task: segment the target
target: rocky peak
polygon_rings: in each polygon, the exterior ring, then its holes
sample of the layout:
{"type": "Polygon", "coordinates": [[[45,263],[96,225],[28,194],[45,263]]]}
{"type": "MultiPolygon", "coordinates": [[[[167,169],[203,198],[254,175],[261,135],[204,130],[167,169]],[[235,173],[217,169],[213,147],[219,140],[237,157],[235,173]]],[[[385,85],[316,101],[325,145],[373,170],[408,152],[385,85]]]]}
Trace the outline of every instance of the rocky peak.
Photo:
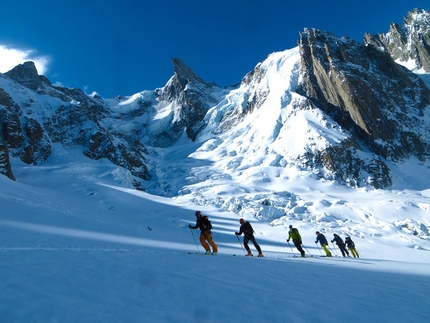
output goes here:
{"type": "Polygon", "coordinates": [[[180,96],[181,92],[185,90],[188,84],[193,83],[205,83],[202,79],[197,76],[192,69],[185,64],[181,59],[177,58],[172,58],[174,69],[174,75],[169,81],[163,89],[160,99],[171,102],[176,99],[180,96]]]}
{"type": "Polygon", "coordinates": [[[388,33],[381,33],[374,35],[366,34],[364,40],[365,44],[370,44],[382,50],[386,51],[391,55],[393,59],[402,63],[407,63],[414,62],[415,66],[414,70],[423,69],[430,74],[430,12],[423,9],[414,9],[408,13],[407,17],[404,18],[403,25],[392,23],[388,33]]]}
{"type": "Polygon", "coordinates": [[[9,77],[18,83],[34,91],[35,91],[43,84],[51,85],[51,82],[45,77],[38,74],[35,64],[31,60],[26,62],[18,65],[11,70],[4,74],[9,77]]]}
{"type": "Polygon", "coordinates": [[[168,128],[156,138],[154,145],[163,146],[169,145],[177,140],[184,130],[186,131],[188,138],[194,141],[198,133],[203,127],[202,121],[211,105],[218,102],[214,94],[219,88],[213,83],[206,83],[200,78],[179,58],[172,58],[174,69],[174,75],[161,90],[158,100],[168,102],[172,107],[172,119],[168,128]]]}
{"type": "Polygon", "coordinates": [[[174,67],[174,74],[179,83],[184,87],[189,83],[193,81],[204,83],[204,81],[195,74],[193,70],[184,63],[181,59],[177,58],[172,58],[172,60],[174,67]]]}

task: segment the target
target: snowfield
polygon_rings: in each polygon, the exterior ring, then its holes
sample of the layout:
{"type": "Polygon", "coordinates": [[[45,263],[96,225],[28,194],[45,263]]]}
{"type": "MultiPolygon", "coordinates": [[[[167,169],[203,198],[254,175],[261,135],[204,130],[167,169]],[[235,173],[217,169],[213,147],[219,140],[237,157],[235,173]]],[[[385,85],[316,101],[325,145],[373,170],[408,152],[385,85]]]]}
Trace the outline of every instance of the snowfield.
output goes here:
{"type": "MultiPolygon", "coordinates": [[[[279,217],[274,214],[258,219],[250,214],[244,217],[252,223],[265,258],[244,257],[242,246],[234,234],[239,228],[238,214],[225,210],[187,199],[194,196],[189,194],[174,198],[164,198],[127,188],[128,174],[106,161],[94,161],[81,157],[79,150],[61,150],[58,146],[53,155],[45,162],[37,166],[29,166],[12,160],[17,183],[0,176],[0,202],[2,206],[0,221],[1,282],[0,311],[1,322],[235,322],[242,321],[265,322],[426,322],[430,314],[430,243],[428,238],[430,190],[378,191],[353,190],[307,178],[299,178],[289,183],[287,196],[299,207],[308,208],[311,214],[320,214],[310,219],[279,217]],[[331,241],[333,231],[345,238],[345,230],[349,225],[353,228],[348,233],[356,243],[360,258],[321,258],[322,251],[315,243],[315,230],[321,230],[331,241]],[[190,231],[187,224],[194,223],[196,209],[209,216],[213,224],[213,237],[219,248],[218,256],[204,256],[202,247],[198,243],[198,230],[190,231]],[[286,243],[288,224],[293,224],[301,233],[308,258],[293,258],[299,254],[286,243]],[[355,215],[349,222],[330,209],[345,211],[345,217],[355,215]],[[395,219],[406,219],[397,223],[395,219]]],[[[244,182],[238,190],[257,195],[255,186],[244,182]]],[[[228,186],[225,191],[207,192],[226,200],[230,193],[228,186]]],[[[267,173],[272,186],[280,179],[267,173]]],[[[340,251],[330,244],[333,255],[340,255],[340,251]]],[[[187,146],[178,151],[187,153],[187,146]]],[[[163,174],[174,178],[176,173],[163,174]]]]}

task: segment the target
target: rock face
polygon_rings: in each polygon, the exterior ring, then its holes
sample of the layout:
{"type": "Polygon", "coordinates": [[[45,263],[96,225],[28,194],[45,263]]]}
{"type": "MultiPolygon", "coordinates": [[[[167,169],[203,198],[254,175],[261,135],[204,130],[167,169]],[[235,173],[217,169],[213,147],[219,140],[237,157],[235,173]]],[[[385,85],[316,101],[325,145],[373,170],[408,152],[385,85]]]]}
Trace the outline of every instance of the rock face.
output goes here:
{"type": "Polygon", "coordinates": [[[389,54],[369,44],[365,46],[346,38],[339,39],[329,33],[316,30],[305,30],[300,36],[300,47],[304,77],[301,86],[303,92],[328,114],[333,116],[340,125],[357,134],[359,139],[363,140],[371,150],[384,158],[396,160],[407,157],[412,154],[423,160],[428,157],[429,142],[422,139],[420,134],[423,124],[424,109],[430,104],[430,91],[420,78],[402,66],[395,63],[389,54]]]}
{"type": "Polygon", "coordinates": [[[409,12],[402,25],[395,23],[391,24],[390,28],[388,33],[380,33],[373,36],[369,34],[365,34],[365,43],[377,47],[380,51],[384,51],[390,54],[393,59],[401,63],[407,63],[412,66],[412,70],[418,70],[422,69],[430,74],[430,13],[422,9],[415,9],[409,12]]]}
{"type": "Polygon", "coordinates": [[[372,186],[379,188],[391,185],[389,169],[383,160],[387,159],[397,161],[414,155],[423,161],[429,157],[430,147],[429,137],[422,136],[422,129],[426,128],[424,113],[430,102],[430,91],[421,79],[404,67],[395,63],[389,52],[376,47],[374,42],[369,42],[365,45],[359,44],[348,38],[338,38],[327,32],[307,29],[300,34],[299,46],[301,54],[301,65],[303,77],[300,87],[306,96],[310,98],[315,105],[319,107],[338,122],[340,126],[355,134],[357,139],[378,156],[367,166],[349,157],[347,151],[338,148],[325,151],[317,158],[326,166],[334,169],[337,174],[345,173],[354,174],[359,169],[366,169],[373,177],[372,186]]]}

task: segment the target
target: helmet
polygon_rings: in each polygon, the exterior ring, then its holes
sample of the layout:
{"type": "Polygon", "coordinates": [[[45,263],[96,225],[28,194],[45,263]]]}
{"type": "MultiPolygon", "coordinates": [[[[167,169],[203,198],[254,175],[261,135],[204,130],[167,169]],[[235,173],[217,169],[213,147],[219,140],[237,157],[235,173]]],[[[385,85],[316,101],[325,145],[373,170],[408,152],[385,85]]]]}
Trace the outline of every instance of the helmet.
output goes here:
{"type": "Polygon", "coordinates": [[[292,228],[294,227],[291,225],[289,225],[290,230],[292,228]]]}
{"type": "Polygon", "coordinates": [[[239,222],[242,224],[245,222],[243,218],[240,218],[239,222]]]}
{"type": "Polygon", "coordinates": [[[199,216],[201,216],[201,212],[200,211],[196,211],[195,213],[196,217],[199,216]]]}
{"type": "Polygon", "coordinates": [[[316,234],[320,234],[320,232],[318,231],[316,231],[316,234]]]}

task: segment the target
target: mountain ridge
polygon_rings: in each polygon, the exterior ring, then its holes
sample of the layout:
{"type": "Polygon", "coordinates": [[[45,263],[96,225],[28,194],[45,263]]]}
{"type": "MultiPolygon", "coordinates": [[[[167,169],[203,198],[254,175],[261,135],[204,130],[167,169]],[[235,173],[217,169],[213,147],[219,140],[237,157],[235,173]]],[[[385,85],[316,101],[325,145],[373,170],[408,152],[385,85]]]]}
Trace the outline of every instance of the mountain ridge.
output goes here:
{"type": "MultiPolygon", "coordinates": [[[[38,75],[33,63],[27,62],[1,75],[1,94],[0,99],[2,130],[0,145],[5,155],[2,172],[13,179],[13,171],[8,161],[9,155],[29,164],[39,164],[48,158],[55,142],[66,146],[81,145],[87,157],[94,159],[107,158],[113,163],[130,171],[134,178],[133,187],[151,191],[151,179],[156,177],[158,151],[181,142],[203,142],[225,135],[236,127],[245,127],[251,135],[246,145],[232,154],[246,158],[250,151],[264,159],[270,156],[273,167],[284,167],[288,164],[311,171],[321,179],[332,180],[351,187],[387,188],[393,184],[389,163],[403,161],[414,155],[425,168],[430,149],[430,136],[425,130],[428,124],[429,89],[416,75],[394,61],[420,60],[422,66],[426,66],[426,44],[412,56],[398,56],[383,34],[376,36],[365,35],[363,46],[344,37],[339,38],[327,32],[311,29],[301,31],[298,49],[272,54],[245,76],[238,87],[222,89],[215,84],[205,82],[178,58],[173,58],[174,74],[164,87],[139,93],[131,97],[107,99],[87,95],[81,90],[54,86],[43,76],[38,75]],[[308,140],[298,140],[287,128],[298,122],[309,125],[308,117],[318,123],[319,130],[308,128],[308,140]],[[255,136],[265,139],[267,144],[254,147],[250,144],[255,136]],[[254,126],[264,119],[270,126],[264,131],[254,126]],[[257,114],[260,120],[246,122],[257,114]],[[289,85],[280,88],[277,82],[289,85]],[[300,148],[295,141],[300,141],[300,148]]],[[[390,38],[393,43],[405,38],[405,33],[411,31],[415,39],[426,39],[429,28],[411,29],[419,17],[422,25],[428,27],[429,12],[416,9],[408,13],[403,26],[395,25],[402,37],[390,38]]],[[[415,40],[415,48],[421,44],[415,40]]],[[[241,164],[237,156],[235,163],[241,164]]]]}

